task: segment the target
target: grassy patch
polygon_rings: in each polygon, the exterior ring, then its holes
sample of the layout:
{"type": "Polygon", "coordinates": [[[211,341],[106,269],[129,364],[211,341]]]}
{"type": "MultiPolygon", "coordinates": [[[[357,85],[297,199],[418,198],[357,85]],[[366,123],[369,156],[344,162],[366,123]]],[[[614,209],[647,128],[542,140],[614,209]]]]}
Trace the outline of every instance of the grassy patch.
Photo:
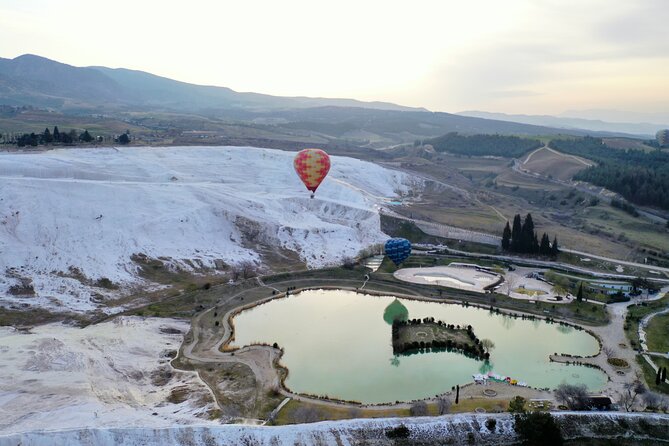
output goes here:
{"type": "Polygon", "coordinates": [[[292,400],[284,406],[272,423],[276,425],[281,425],[314,422],[326,420],[337,420],[359,418],[405,417],[409,416],[409,409],[400,408],[398,409],[369,409],[353,407],[351,408],[318,404],[294,400],[292,400]]]}
{"type": "Polygon", "coordinates": [[[539,296],[547,294],[545,291],[538,290],[534,290],[523,288],[518,288],[512,291],[515,291],[513,292],[530,296],[539,296]]]}
{"type": "Polygon", "coordinates": [[[666,394],[669,394],[669,382],[661,383],[656,385],[656,372],[640,354],[636,356],[637,361],[643,373],[644,381],[645,379],[646,384],[650,390],[666,394]]]}
{"type": "Polygon", "coordinates": [[[420,243],[435,244],[444,243],[445,239],[429,235],[424,232],[412,222],[395,218],[384,214],[380,214],[381,226],[381,230],[392,237],[399,237],[404,238],[414,243],[420,243]]]}
{"type": "Polygon", "coordinates": [[[620,358],[608,358],[607,361],[610,364],[616,367],[620,367],[624,368],[629,367],[629,363],[625,360],[620,358]]]}
{"type": "Polygon", "coordinates": [[[669,314],[664,314],[655,316],[651,319],[646,329],[647,342],[648,350],[651,351],[664,353],[669,352],[669,314]]]}
{"type": "Polygon", "coordinates": [[[89,317],[83,314],[65,313],[55,313],[41,308],[13,309],[4,308],[0,307],[0,326],[12,326],[16,327],[29,326],[35,326],[53,322],[63,322],[81,326],[86,325],[89,321],[89,317]]]}
{"type": "MultiPolygon", "coordinates": [[[[295,424],[299,423],[358,418],[411,417],[409,408],[378,408],[346,407],[334,406],[291,400],[280,411],[273,423],[277,425],[295,424]]],[[[470,413],[479,408],[484,409],[486,413],[499,413],[508,411],[508,400],[484,398],[486,399],[465,399],[456,404],[451,405],[449,413],[470,413]]],[[[427,403],[427,416],[439,416],[438,407],[435,402],[427,403]]]]}
{"type": "Polygon", "coordinates": [[[638,328],[640,320],[645,316],[651,313],[659,311],[669,305],[669,296],[665,295],[664,297],[656,301],[646,302],[640,304],[629,306],[624,328],[627,336],[630,341],[631,345],[635,349],[639,347],[638,328]]]}

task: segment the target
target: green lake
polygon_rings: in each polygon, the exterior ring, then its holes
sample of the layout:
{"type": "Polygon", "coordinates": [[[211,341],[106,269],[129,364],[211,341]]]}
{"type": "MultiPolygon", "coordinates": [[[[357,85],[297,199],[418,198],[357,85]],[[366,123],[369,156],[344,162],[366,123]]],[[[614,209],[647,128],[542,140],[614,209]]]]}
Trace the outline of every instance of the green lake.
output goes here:
{"type": "Polygon", "coordinates": [[[234,317],[235,339],[232,345],[238,347],[255,343],[276,343],[285,350],[281,363],[290,370],[285,385],[293,392],[321,395],[366,403],[405,401],[433,396],[450,390],[453,385],[471,382],[473,374],[492,372],[524,382],[533,387],[553,388],[563,382],[586,384],[591,391],[599,391],[606,382],[606,375],[597,369],[549,362],[549,355],[555,352],[586,356],[596,354],[599,348],[597,340],[586,332],[563,326],[494,314],[486,310],[458,305],[400,299],[390,296],[371,296],[343,290],[310,290],[245,310],[234,317]],[[407,309],[409,318],[432,317],[450,324],[471,325],[479,339],[490,338],[495,344],[488,364],[453,352],[435,352],[393,357],[391,341],[391,327],[387,321],[403,311],[402,305],[407,309]]]}

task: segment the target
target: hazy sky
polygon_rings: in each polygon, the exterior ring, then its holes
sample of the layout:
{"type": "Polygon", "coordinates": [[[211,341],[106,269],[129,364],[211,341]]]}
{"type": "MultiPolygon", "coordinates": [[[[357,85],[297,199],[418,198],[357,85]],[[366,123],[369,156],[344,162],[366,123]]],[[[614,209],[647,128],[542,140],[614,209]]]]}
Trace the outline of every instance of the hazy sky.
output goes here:
{"type": "Polygon", "coordinates": [[[192,83],[226,86],[239,91],[252,91],[280,95],[340,97],[389,101],[443,111],[482,110],[515,113],[559,113],[566,110],[605,108],[657,113],[669,109],[669,0],[488,0],[385,1],[199,0],[0,0],[0,57],[11,58],[28,52],[78,66],[99,65],[137,69],[192,83]]]}

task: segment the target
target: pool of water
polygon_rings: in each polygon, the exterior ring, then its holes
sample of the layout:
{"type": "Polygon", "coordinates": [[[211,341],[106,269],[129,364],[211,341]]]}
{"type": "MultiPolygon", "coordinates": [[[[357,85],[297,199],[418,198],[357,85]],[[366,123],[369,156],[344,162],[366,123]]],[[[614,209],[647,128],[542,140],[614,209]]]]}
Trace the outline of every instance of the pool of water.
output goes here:
{"type": "Polygon", "coordinates": [[[340,290],[310,290],[243,311],[234,318],[235,334],[234,347],[258,342],[277,343],[286,350],[281,361],[290,371],[285,385],[293,391],[367,403],[405,401],[432,396],[450,390],[453,385],[471,382],[473,374],[491,371],[525,382],[534,387],[555,387],[562,382],[586,384],[591,391],[601,390],[607,378],[600,370],[549,362],[548,356],[554,352],[578,355],[591,355],[599,351],[596,339],[587,333],[563,326],[493,314],[486,310],[458,305],[398,299],[408,310],[409,318],[433,317],[448,323],[472,326],[477,336],[493,340],[495,345],[488,363],[451,352],[428,353],[394,357],[392,352],[391,327],[384,319],[385,309],[397,299],[391,296],[373,296],[340,290]]]}

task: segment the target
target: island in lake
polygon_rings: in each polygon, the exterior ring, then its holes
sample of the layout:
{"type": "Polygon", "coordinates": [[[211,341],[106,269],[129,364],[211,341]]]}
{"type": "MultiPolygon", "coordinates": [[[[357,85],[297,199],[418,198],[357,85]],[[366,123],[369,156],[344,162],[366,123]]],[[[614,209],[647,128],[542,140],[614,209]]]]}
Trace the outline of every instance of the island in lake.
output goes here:
{"type": "Polygon", "coordinates": [[[461,326],[438,321],[433,318],[423,318],[425,319],[397,320],[393,321],[392,328],[392,338],[393,354],[398,355],[408,355],[417,353],[447,351],[455,351],[477,359],[484,360],[489,359],[489,353],[486,349],[483,342],[477,338],[471,325],[461,326]]]}

